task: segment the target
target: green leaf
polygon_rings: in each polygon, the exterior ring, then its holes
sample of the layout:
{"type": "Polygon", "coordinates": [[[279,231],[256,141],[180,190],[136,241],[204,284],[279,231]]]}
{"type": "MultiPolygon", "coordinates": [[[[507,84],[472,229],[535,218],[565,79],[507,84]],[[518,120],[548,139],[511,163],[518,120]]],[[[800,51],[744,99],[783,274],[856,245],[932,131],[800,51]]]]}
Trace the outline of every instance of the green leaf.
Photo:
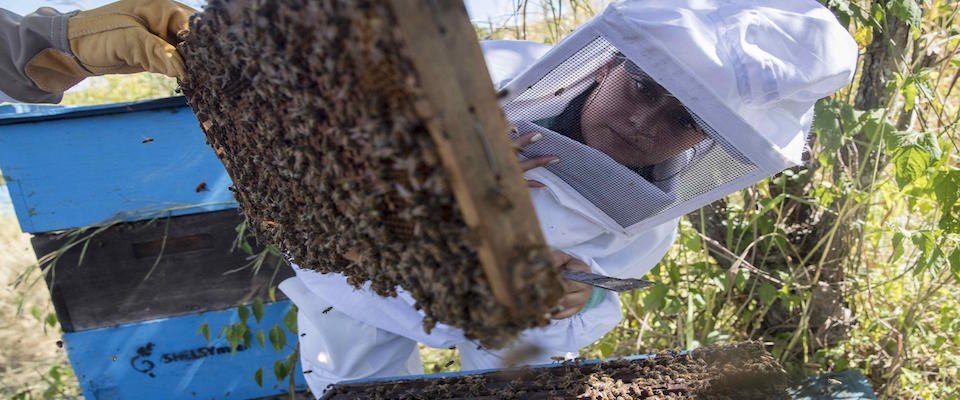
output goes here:
{"type": "Polygon", "coordinates": [[[767,282],[763,282],[758,289],[758,294],[761,301],[766,304],[771,304],[777,295],[777,290],[774,286],[767,282]]]}
{"type": "Polygon", "coordinates": [[[230,325],[226,327],[225,333],[225,337],[231,349],[231,354],[236,351],[240,341],[242,339],[241,334],[235,325],[230,325]]]}
{"type": "Polygon", "coordinates": [[[914,144],[901,147],[894,156],[893,161],[895,168],[895,177],[899,187],[902,189],[906,186],[914,181],[921,176],[926,173],[926,169],[930,166],[931,154],[922,147],[914,144]]]}
{"type": "Polygon", "coordinates": [[[918,134],[915,144],[922,148],[930,154],[931,163],[935,162],[942,157],[942,150],[939,144],[939,141],[935,132],[928,131],[918,134]]]}
{"type": "Polygon", "coordinates": [[[960,248],[955,248],[948,257],[948,261],[951,267],[951,271],[957,279],[960,279],[960,248]]]}
{"type": "Polygon", "coordinates": [[[254,254],[254,250],[245,238],[241,239],[240,238],[239,246],[238,246],[242,251],[248,255],[252,255],[254,254]]]}
{"type": "Polygon", "coordinates": [[[271,302],[276,302],[276,286],[271,286],[268,290],[268,298],[269,298],[271,302]]]}
{"type": "Polygon", "coordinates": [[[60,372],[60,366],[58,365],[53,365],[48,371],[48,375],[56,382],[60,382],[62,378],[62,376],[60,372]]]}
{"type": "Polygon", "coordinates": [[[263,330],[261,328],[256,334],[256,341],[262,349],[265,345],[265,335],[263,330]]]}
{"type": "Polygon", "coordinates": [[[949,232],[956,233],[960,233],[960,205],[956,204],[960,196],[960,170],[952,170],[945,173],[941,173],[936,176],[933,181],[934,191],[941,213],[939,224],[940,228],[949,232]]]}
{"type": "Polygon", "coordinates": [[[274,325],[269,332],[269,340],[272,346],[278,354],[282,350],[286,343],[286,335],[283,330],[279,325],[274,325]]]}
{"type": "Polygon", "coordinates": [[[284,363],[278,360],[274,364],[274,371],[276,378],[277,376],[278,381],[282,381],[287,375],[289,371],[287,369],[284,363]]]}
{"type": "Polygon", "coordinates": [[[288,355],[285,360],[285,366],[288,371],[292,371],[295,369],[297,361],[298,361],[298,356],[299,352],[295,351],[291,351],[288,355]]]}
{"type": "Polygon", "coordinates": [[[815,115],[813,125],[813,130],[817,135],[820,146],[818,158],[821,164],[827,167],[834,165],[836,156],[836,151],[842,146],[843,138],[839,121],[838,103],[825,100],[819,100],[815,106],[815,115]]]}
{"type": "Polygon", "coordinates": [[[672,263],[668,266],[667,270],[672,283],[678,283],[682,282],[682,278],[680,273],[680,269],[678,265],[674,263],[672,263]]]}
{"type": "Polygon", "coordinates": [[[644,309],[648,311],[658,310],[664,307],[665,302],[665,298],[668,292],[669,287],[663,284],[658,284],[648,289],[643,299],[644,309]]]}
{"type": "Polygon", "coordinates": [[[298,331],[297,326],[297,316],[298,310],[296,306],[292,306],[285,315],[283,319],[284,324],[290,332],[296,335],[298,331]]]}
{"type": "Polygon", "coordinates": [[[914,244],[921,252],[921,257],[917,260],[917,264],[913,274],[918,275],[931,267],[936,267],[943,255],[942,251],[936,242],[936,239],[933,232],[925,231],[913,235],[912,240],[914,244]]]}
{"type": "Polygon", "coordinates": [[[827,5],[834,13],[843,26],[849,25],[850,19],[854,16],[854,12],[851,8],[850,1],[848,0],[828,0],[825,5],[827,5]]]}
{"type": "Polygon", "coordinates": [[[200,325],[197,332],[202,335],[205,339],[208,344],[210,340],[210,331],[208,323],[202,323],[204,324],[200,325]]]}
{"type": "Polygon", "coordinates": [[[256,371],[254,375],[254,379],[257,384],[259,387],[263,387],[263,371],[262,367],[256,371]]]}
{"type": "Polygon", "coordinates": [[[908,111],[912,110],[915,106],[916,102],[917,92],[916,82],[912,79],[908,79],[905,84],[902,88],[902,93],[904,97],[905,101],[904,109],[908,111]]]}
{"type": "Polygon", "coordinates": [[[905,251],[903,240],[905,237],[904,232],[899,231],[894,234],[892,241],[893,249],[893,254],[891,262],[895,262],[901,258],[905,251]]]}
{"type": "Polygon", "coordinates": [[[263,316],[264,310],[264,304],[260,298],[256,298],[251,306],[253,314],[257,324],[260,323],[263,316]]]}
{"type": "Polygon", "coordinates": [[[250,348],[252,344],[252,336],[251,331],[250,331],[248,326],[244,325],[243,330],[242,337],[243,343],[245,348],[250,348]]]}
{"type": "Polygon", "coordinates": [[[29,312],[34,319],[38,322],[43,320],[41,311],[38,307],[34,306],[31,306],[29,312]]]}
{"type": "Polygon", "coordinates": [[[246,323],[249,319],[250,313],[249,309],[244,305],[239,305],[237,308],[238,315],[240,320],[242,323],[246,323]]]}
{"type": "Polygon", "coordinates": [[[852,136],[857,132],[864,121],[863,115],[865,114],[865,111],[855,109],[852,105],[844,102],[839,102],[840,110],[839,114],[844,136],[852,136]]]}
{"type": "Polygon", "coordinates": [[[922,12],[920,7],[916,0],[891,0],[888,4],[888,9],[893,15],[917,29],[920,29],[922,12]]]}
{"type": "Polygon", "coordinates": [[[610,338],[606,338],[602,340],[598,346],[598,348],[601,354],[601,358],[606,358],[611,357],[616,348],[616,338],[611,335],[610,334],[610,338]]]}
{"type": "Polygon", "coordinates": [[[881,2],[877,1],[878,2],[871,2],[870,17],[867,22],[868,22],[877,30],[882,30],[886,29],[882,24],[886,18],[886,11],[881,2]]]}
{"type": "Polygon", "coordinates": [[[46,324],[52,327],[56,325],[57,323],[57,318],[55,314],[53,313],[48,313],[46,316],[45,320],[46,324]]]}

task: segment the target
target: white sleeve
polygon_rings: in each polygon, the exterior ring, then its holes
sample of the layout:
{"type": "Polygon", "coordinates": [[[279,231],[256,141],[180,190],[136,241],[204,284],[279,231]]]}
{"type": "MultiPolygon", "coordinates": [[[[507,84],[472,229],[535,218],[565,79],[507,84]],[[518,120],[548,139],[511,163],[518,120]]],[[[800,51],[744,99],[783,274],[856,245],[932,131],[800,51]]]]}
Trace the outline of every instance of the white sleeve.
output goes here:
{"type": "Polygon", "coordinates": [[[414,308],[414,299],[406,292],[399,288],[397,297],[382,297],[370,289],[370,282],[366,282],[363,288],[358,289],[349,284],[345,275],[338,273],[325,274],[299,267],[293,263],[293,268],[296,273],[296,279],[302,282],[306,291],[296,297],[282,289],[300,309],[317,308],[313,298],[318,297],[339,311],[357,320],[385,331],[400,335],[436,348],[446,348],[466,340],[461,330],[439,323],[427,334],[423,329],[424,312],[414,308]]]}
{"type": "Polygon", "coordinates": [[[629,238],[617,237],[613,235],[601,235],[594,239],[565,251],[569,254],[587,263],[595,273],[618,278],[640,278],[658,264],[676,239],[678,219],[673,219],[642,233],[629,238]]]}

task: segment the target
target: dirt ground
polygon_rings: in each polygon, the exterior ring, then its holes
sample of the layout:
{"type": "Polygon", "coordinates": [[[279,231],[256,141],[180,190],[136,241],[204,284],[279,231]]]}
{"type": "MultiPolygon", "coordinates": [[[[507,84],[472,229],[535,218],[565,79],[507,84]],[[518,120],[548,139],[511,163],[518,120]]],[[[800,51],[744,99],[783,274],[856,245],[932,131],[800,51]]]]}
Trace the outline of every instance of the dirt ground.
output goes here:
{"type": "MultiPolygon", "coordinates": [[[[36,263],[29,241],[30,236],[21,232],[18,223],[10,210],[0,209],[0,398],[13,398],[20,394],[20,398],[44,398],[44,391],[56,398],[72,397],[76,392],[76,383],[69,368],[65,351],[57,346],[59,335],[59,326],[50,327],[42,321],[53,311],[44,283],[39,281],[28,290],[24,290],[25,285],[14,289],[13,284],[19,274],[36,263]],[[18,306],[22,300],[22,312],[18,313],[18,306]]],[[[7,197],[6,190],[1,190],[0,196],[7,197]]]]}

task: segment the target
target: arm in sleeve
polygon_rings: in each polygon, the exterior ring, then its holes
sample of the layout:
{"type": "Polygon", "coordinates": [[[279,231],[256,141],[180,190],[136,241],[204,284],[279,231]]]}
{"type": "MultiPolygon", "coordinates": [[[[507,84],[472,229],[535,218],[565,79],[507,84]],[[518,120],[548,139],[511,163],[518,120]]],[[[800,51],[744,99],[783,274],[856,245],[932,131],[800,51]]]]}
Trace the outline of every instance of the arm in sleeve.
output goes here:
{"type": "Polygon", "coordinates": [[[677,237],[677,228],[679,219],[673,219],[632,237],[605,234],[564,251],[588,264],[595,273],[618,278],[633,278],[640,279],[649,271],[655,267],[666,254],[677,237]]]}
{"type": "Polygon", "coordinates": [[[4,9],[0,9],[0,101],[6,98],[24,102],[47,103],[56,103],[60,101],[63,93],[58,91],[48,91],[41,88],[28,75],[28,68],[39,68],[58,67],[36,64],[30,65],[31,61],[41,54],[50,53],[57,53],[57,57],[50,57],[66,64],[66,68],[82,68],[76,63],[67,39],[67,21],[74,13],[62,14],[50,8],[44,7],[23,17],[4,9]]]}

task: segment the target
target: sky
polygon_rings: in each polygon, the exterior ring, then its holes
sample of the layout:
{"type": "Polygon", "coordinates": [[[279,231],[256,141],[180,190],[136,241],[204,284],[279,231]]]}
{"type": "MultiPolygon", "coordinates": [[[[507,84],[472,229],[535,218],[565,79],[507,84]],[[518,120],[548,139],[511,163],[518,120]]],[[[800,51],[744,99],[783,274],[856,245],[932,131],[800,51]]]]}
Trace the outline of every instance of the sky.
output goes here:
{"type": "MultiPolygon", "coordinates": [[[[33,11],[37,8],[44,6],[52,7],[60,11],[65,12],[79,9],[83,10],[97,7],[111,2],[114,0],[44,0],[40,1],[34,0],[0,0],[0,7],[22,15],[33,11]]],[[[513,3],[517,0],[464,0],[471,19],[477,21],[486,21],[491,20],[499,22],[512,15],[513,3]]],[[[183,3],[200,9],[206,0],[178,0],[183,3]]]]}

